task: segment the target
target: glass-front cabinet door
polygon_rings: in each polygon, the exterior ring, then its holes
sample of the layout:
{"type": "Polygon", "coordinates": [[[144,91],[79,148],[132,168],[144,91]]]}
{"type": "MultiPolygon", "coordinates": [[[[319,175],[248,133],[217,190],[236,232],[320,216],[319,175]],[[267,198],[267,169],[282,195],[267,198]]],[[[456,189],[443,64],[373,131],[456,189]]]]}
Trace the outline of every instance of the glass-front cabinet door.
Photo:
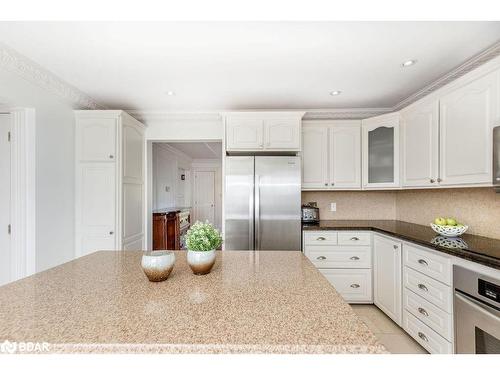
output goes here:
{"type": "Polygon", "coordinates": [[[363,120],[363,188],[378,188],[399,187],[399,114],[389,114],[363,120]]]}

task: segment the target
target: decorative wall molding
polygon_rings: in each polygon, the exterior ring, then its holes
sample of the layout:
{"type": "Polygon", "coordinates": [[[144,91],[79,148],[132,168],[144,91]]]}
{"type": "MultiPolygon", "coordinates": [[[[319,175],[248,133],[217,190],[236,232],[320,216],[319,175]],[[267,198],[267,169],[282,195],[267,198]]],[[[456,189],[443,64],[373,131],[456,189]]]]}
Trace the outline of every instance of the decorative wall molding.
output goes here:
{"type": "Polygon", "coordinates": [[[396,104],[390,111],[397,111],[415,102],[468,73],[474,70],[480,66],[493,59],[500,56],[500,40],[487,49],[472,57],[454,69],[418,91],[396,104]]]}
{"type": "Polygon", "coordinates": [[[308,110],[305,114],[302,120],[332,120],[363,119],[376,116],[387,113],[391,112],[393,108],[346,108],[342,109],[308,110]]]}
{"type": "Polygon", "coordinates": [[[79,109],[103,109],[103,106],[99,105],[96,101],[81,91],[62,80],[55,75],[38,64],[3,44],[0,43],[0,66],[19,75],[30,82],[48,91],[53,93],[63,99],[70,102],[79,109]]]}
{"type": "Polygon", "coordinates": [[[222,117],[219,111],[195,112],[173,112],[162,110],[125,110],[128,114],[140,121],[145,123],[157,121],[212,121],[210,122],[218,121],[222,121],[222,117]]]}

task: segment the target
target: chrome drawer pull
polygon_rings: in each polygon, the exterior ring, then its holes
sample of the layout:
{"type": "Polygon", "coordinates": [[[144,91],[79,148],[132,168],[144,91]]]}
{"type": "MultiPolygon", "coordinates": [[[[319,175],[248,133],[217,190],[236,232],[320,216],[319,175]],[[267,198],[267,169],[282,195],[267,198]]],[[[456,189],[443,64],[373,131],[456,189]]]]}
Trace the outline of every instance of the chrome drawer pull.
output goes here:
{"type": "Polygon", "coordinates": [[[326,257],[324,256],[319,256],[315,259],[320,260],[326,260],[326,257]]]}
{"type": "Polygon", "coordinates": [[[355,256],[354,256],[349,259],[356,261],[360,259],[359,257],[355,256]]]}
{"type": "Polygon", "coordinates": [[[418,262],[420,264],[426,266],[428,266],[428,263],[423,259],[419,259],[418,262]]]}
{"type": "Polygon", "coordinates": [[[349,239],[352,241],[357,241],[360,239],[357,237],[353,237],[349,239]]]}
{"type": "Polygon", "coordinates": [[[423,284],[418,284],[418,288],[426,292],[428,292],[428,288],[423,284]]]}
{"type": "Polygon", "coordinates": [[[423,332],[418,332],[418,336],[423,340],[427,342],[429,341],[425,334],[421,333],[423,332]]]}
{"type": "Polygon", "coordinates": [[[358,288],[361,286],[358,284],[351,284],[350,287],[353,288],[358,288]]]}
{"type": "Polygon", "coordinates": [[[423,308],[419,307],[418,310],[419,313],[427,317],[429,316],[428,312],[423,308]]]}
{"type": "Polygon", "coordinates": [[[327,239],[323,237],[319,237],[315,240],[319,241],[323,241],[327,239]]]}

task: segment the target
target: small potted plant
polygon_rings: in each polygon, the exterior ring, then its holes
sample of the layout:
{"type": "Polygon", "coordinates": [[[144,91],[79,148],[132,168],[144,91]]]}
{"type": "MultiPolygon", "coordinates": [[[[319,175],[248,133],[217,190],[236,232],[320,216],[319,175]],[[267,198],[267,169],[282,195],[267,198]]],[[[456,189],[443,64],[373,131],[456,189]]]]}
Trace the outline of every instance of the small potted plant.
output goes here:
{"type": "Polygon", "coordinates": [[[211,225],[208,221],[204,223],[197,221],[188,231],[185,238],[187,249],[187,261],[194,274],[199,275],[209,274],[215,262],[216,255],[215,251],[219,248],[222,243],[222,238],[218,230],[211,225]]]}

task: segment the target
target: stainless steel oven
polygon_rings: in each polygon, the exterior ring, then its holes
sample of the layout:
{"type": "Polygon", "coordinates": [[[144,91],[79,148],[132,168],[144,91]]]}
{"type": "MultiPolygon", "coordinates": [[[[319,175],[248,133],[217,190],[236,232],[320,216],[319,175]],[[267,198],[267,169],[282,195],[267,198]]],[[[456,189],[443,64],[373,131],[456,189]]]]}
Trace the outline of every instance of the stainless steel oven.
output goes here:
{"type": "Polygon", "coordinates": [[[461,353],[494,354],[500,354],[500,279],[496,279],[455,265],[453,270],[454,288],[455,353],[461,353]]]}

